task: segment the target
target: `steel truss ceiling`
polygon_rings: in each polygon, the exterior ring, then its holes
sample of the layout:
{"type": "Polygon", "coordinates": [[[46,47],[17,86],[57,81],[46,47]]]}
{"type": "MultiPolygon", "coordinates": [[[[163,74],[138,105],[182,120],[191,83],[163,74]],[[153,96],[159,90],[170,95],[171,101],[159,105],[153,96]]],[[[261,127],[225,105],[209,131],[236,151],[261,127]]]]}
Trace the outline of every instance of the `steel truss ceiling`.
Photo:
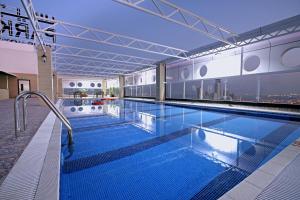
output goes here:
{"type": "Polygon", "coordinates": [[[225,43],[237,47],[238,45],[236,40],[237,34],[221,26],[211,22],[208,20],[176,5],[165,0],[112,0],[122,4],[136,9],[164,19],[170,21],[188,28],[201,33],[211,38],[225,43]]]}
{"type": "MultiPolygon", "coordinates": [[[[290,22],[294,24],[290,24],[286,25],[280,26],[269,25],[269,27],[267,28],[263,28],[263,31],[260,27],[258,32],[258,30],[250,31],[253,33],[245,33],[240,35],[239,38],[239,45],[242,47],[246,45],[253,44],[258,42],[263,41],[282,36],[300,31],[300,23],[296,23],[290,22]],[[256,34],[252,32],[257,31],[256,34]]],[[[200,51],[199,53],[195,53],[189,56],[191,59],[212,54],[217,54],[217,53],[231,49],[233,49],[232,45],[228,45],[222,46],[224,45],[218,45],[220,46],[214,48],[210,47],[209,50],[200,51]]]]}
{"type": "Polygon", "coordinates": [[[30,21],[35,33],[40,44],[44,53],[46,53],[45,44],[45,42],[41,33],[40,33],[37,31],[41,29],[36,15],[35,13],[36,13],[35,11],[31,0],[21,0],[22,3],[28,17],[30,21]]]}
{"type": "Polygon", "coordinates": [[[64,75],[81,76],[88,76],[97,77],[112,78],[116,76],[117,75],[102,73],[103,74],[98,73],[83,71],[78,71],[78,72],[73,70],[67,69],[68,70],[61,69],[56,71],[56,74],[60,75],[64,75]]]}
{"type": "MultiPolygon", "coordinates": [[[[109,32],[99,29],[92,28],[65,22],[36,16],[32,4],[31,0],[21,0],[35,32],[38,40],[44,50],[45,43],[42,33],[82,40],[119,47],[137,50],[144,52],[152,53],[180,59],[188,59],[218,53],[226,50],[235,48],[295,32],[300,31],[299,23],[292,26],[285,26],[281,27],[275,26],[256,34],[243,36],[243,34],[238,36],[234,33],[195,14],[165,0],[112,0],[114,1],[178,24],[204,34],[209,37],[227,44],[225,45],[219,45],[214,48],[210,47],[209,49],[199,50],[198,53],[189,53],[184,50],[139,39],[109,32]],[[47,21],[54,24],[42,28],[38,21],[47,21]],[[55,32],[48,31],[47,28],[55,28],[55,32]],[[149,3],[153,5],[152,9],[149,8],[149,3]],[[145,5],[148,1],[148,7],[145,5]]],[[[133,71],[154,67],[158,61],[151,59],[128,55],[65,45],[61,44],[51,44],[53,47],[53,63],[59,75],[60,74],[98,76],[105,76],[109,77],[129,73],[133,71]]]]}
{"type": "Polygon", "coordinates": [[[71,56],[81,58],[97,60],[106,61],[116,62],[120,63],[137,65],[144,66],[156,66],[152,64],[156,62],[156,61],[152,59],[145,58],[134,56],[123,54],[119,54],[117,53],[104,51],[89,49],[77,47],[58,44],[55,44],[55,49],[54,53],[55,55],[66,56],[71,56]]]}
{"type": "Polygon", "coordinates": [[[122,72],[128,72],[141,69],[139,66],[126,65],[122,64],[117,64],[100,61],[96,61],[88,59],[84,59],[71,57],[61,56],[54,56],[53,58],[55,66],[56,65],[62,64],[67,65],[85,66],[89,66],[99,70],[103,70],[115,72],[115,71],[122,72]]]}
{"type": "Polygon", "coordinates": [[[39,20],[46,20],[54,25],[47,26],[37,31],[46,34],[53,34],[57,36],[61,36],[69,38],[78,39],[92,42],[114,46],[126,48],[151,53],[167,56],[183,59],[188,59],[187,54],[186,56],[187,51],[181,49],[168,46],[131,37],[113,33],[109,32],[99,29],[87,27],[71,23],[55,20],[38,17],[39,20]],[[47,31],[51,28],[55,28],[55,32],[47,31]]]}
{"type": "MultiPolygon", "coordinates": [[[[22,0],[23,5],[30,20],[44,53],[46,44],[42,34],[47,34],[82,40],[119,47],[137,50],[139,51],[183,59],[190,59],[186,56],[187,51],[181,49],[168,46],[119,34],[117,34],[99,29],[87,27],[52,19],[39,17],[34,10],[31,0],[22,0]],[[46,24],[39,24],[39,21],[46,21],[53,24],[42,27],[40,27],[46,24]],[[49,30],[55,28],[55,32],[49,30]]],[[[56,58],[64,56],[71,57],[71,56],[84,59],[91,59],[101,61],[107,61],[107,63],[97,62],[97,66],[95,66],[95,61],[88,62],[84,65],[76,65],[72,61],[73,68],[71,68],[71,64],[69,62],[70,73],[84,72],[83,67],[98,67],[98,70],[105,71],[105,75],[111,73],[111,75],[120,74],[115,72],[121,72],[122,74],[146,68],[155,66],[154,64],[157,60],[116,53],[70,46],[51,44],[51,46],[55,46],[53,49],[54,58],[53,59],[55,68],[60,74],[64,72],[58,68],[64,64],[64,68],[67,63],[57,63],[56,58]]],[[[66,68],[64,70],[66,73],[66,68]]]]}
{"type": "Polygon", "coordinates": [[[99,69],[90,67],[90,66],[79,65],[65,64],[61,64],[61,66],[56,70],[59,71],[65,71],[67,70],[73,72],[89,72],[100,75],[102,74],[119,75],[124,74],[119,72],[103,71],[104,70],[99,71],[99,69]],[[81,67],[79,68],[76,67],[81,67]]]}

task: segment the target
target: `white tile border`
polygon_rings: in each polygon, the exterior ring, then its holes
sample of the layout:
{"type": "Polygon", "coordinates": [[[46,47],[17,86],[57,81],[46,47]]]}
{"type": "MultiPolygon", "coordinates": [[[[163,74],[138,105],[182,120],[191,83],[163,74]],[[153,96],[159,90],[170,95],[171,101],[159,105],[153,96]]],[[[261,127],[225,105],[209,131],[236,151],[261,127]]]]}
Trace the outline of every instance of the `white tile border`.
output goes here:
{"type": "MultiPolygon", "coordinates": [[[[16,199],[29,200],[35,199],[36,194],[42,172],[44,166],[49,144],[53,130],[56,118],[55,114],[50,111],[46,118],[41,125],[24,151],[7,176],[0,186],[0,200],[14,200],[16,199]]],[[[61,101],[58,101],[56,106],[60,105],[61,101]]],[[[52,184],[51,187],[55,187],[52,184]]]]}
{"type": "Polygon", "coordinates": [[[47,153],[43,167],[40,178],[36,193],[35,200],[58,200],[59,198],[60,175],[61,143],[61,138],[62,124],[59,119],[56,119],[50,140],[48,148],[47,153]]]}
{"type": "Polygon", "coordinates": [[[243,180],[240,184],[237,185],[221,197],[220,199],[224,199],[229,198],[233,200],[245,199],[254,200],[267,186],[271,184],[280,173],[300,154],[300,147],[297,147],[291,144],[274,157],[272,159],[256,170],[249,176],[243,180]]]}

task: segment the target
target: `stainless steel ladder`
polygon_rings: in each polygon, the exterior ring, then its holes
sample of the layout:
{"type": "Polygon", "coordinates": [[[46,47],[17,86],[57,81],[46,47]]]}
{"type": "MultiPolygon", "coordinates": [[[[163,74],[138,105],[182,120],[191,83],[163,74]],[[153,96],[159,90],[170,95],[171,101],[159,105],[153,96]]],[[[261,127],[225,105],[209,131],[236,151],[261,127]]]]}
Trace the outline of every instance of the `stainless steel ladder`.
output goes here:
{"type": "Polygon", "coordinates": [[[22,131],[25,131],[27,123],[27,111],[26,106],[28,97],[32,96],[30,95],[35,95],[41,98],[50,109],[62,122],[67,128],[68,130],[68,145],[71,145],[73,142],[72,132],[72,128],[70,123],[68,119],[58,110],[48,97],[40,92],[38,92],[26,91],[22,93],[15,98],[14,110],[15,120],[15,135],[17,138],[17,133],[21,131],[19,114],[20,116],[19,107],[19,101],[22,97],[23,99],[23,127],[22,131]]]}

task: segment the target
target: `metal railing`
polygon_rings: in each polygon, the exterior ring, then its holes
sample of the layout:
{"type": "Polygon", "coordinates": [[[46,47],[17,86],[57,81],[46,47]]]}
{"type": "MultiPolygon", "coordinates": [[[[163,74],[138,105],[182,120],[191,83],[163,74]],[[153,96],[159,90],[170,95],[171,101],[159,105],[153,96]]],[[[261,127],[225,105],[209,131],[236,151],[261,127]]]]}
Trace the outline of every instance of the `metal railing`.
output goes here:
{"type": "Polygon", "coordinates": [[[25,131],[27,123],[27,110],[26,108],[28,96],[29,98],[31,95],[35,95],[41,98],[44,102],[62,122],[67,128],[68,130],[68,143],[70,146],[73,142],[72,132],[72,128],[70,123],[68,119],[59,111],[47,96],[39,92],[38,92],[27,91],[22,93],[16,97],[14,106],[15,116],[15,134],[17,138],[17,133],[21,131],[19,114],[20,116],[19,107],[19,101],[22,97],[23,99],[23,127],[22,131],[25,131]]]}

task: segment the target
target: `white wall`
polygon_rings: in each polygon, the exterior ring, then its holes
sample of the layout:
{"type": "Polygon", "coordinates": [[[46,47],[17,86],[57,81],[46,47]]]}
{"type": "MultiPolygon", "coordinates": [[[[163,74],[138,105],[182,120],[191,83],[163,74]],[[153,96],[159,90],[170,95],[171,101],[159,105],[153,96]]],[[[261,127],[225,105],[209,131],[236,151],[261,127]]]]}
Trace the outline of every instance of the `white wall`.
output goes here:
{"type": "Polygon", "coordinates": [[[64,88],[86,88],[97,89],[101,89],[103,87],[102,84],[102,79],[89,80],[85,80],[84,78],[80,79],[63,79],[62,83],[63,87],[64,88]],[[81,83],[81,87],[79,86],[80,82],[81,83]],[[92,87],[93,86],[95,87],[92,87]]]}
{"type": "Polygon", "coordinates": [[[194,59],[190,61],[177,61],[167,65],[167,81],[170,82],[184,81],[202,79],[209,79],[226,77],[243,75],[269,73],[276,73],[292,71],[300,71],[300,32],[291,34],[249,45],[243,47],[243,49],[239,48],[222,52],[216,55],[215,54],[194,59]],[[207,68],[201,70],[206,72],[202,77],[200,73],[201,68],[207,68]]]}
{"type": "Polygon", "coordinates": [[[32,45],[17,43],[4,41],[0,41],[0,70],[12,73],[38,74],[38,66],[37,53],[34,46],[32,45]]]}

